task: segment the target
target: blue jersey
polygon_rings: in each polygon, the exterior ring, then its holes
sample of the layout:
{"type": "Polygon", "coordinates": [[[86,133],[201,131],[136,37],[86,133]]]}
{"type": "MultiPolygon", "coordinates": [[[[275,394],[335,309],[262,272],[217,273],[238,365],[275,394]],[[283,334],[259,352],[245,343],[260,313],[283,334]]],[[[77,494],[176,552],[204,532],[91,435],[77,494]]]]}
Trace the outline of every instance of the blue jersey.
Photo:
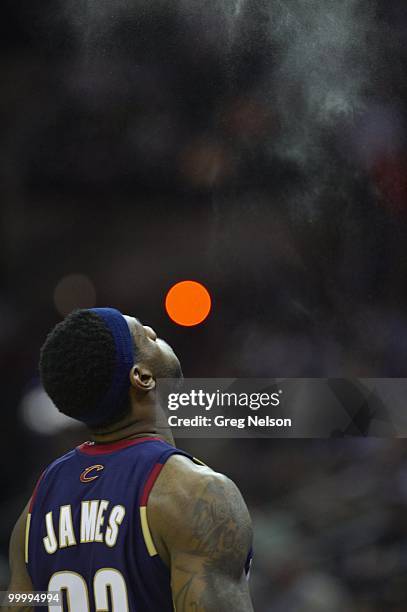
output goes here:
{"type": "MultiPolygon", "coordinates": [[[[63,598],[63,606],[49,608],[55,612],[89,612],[97,610],[111,610],[115,612],[173,612],[169,570],[157,553],[150,531],[147,518],[147,505],[149,494],[165,462],[174,454],[180,454],[201,463],[186,453],[157,438],[147,436],[105,444],[85,443],[53,462],[45,471],[39,480],[32,496],[27,520],[25,553],[28,571],[35,591],[59,591],[63,598]]],[[[247,574],[251,559],[251,551],[246,564],[247,574]]]]}
{"type": "Polygon", "coordinates": [[[194,459],[186,453],[153,436],[100,445],[85,443],[53,462],[42,475],[33,494],[27,520],[26,541],[26,563],[35,591],[60,591],[68,606],[49,608],[55,611],[68,609],[72,612],[85,612],[97,610],[113,610],[117,612],[173,612],[169,570],[157,554],[148,525],[146,508],[149,494],[160,471],[170,456],[178,453],[194,459]]]}

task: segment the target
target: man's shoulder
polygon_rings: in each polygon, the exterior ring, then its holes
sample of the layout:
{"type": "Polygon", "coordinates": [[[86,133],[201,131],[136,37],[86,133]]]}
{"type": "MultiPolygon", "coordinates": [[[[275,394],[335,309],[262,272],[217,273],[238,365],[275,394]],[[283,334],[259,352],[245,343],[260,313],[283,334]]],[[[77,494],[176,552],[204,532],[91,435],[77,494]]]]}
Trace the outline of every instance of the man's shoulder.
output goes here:
{"type": "Polygon", "coordinates": [[[226,528],[229,532],[231,527],[244,535],[243,540],[247,541],[251,540],[251,521],[246,505],[239,490],[232,480],[226,476],[203,465],[197,465],[186,457],[174,455],[168,461],[152,491],[148,509],[153,532],[169,546],[173,544],[188,549],[202,546],[202,539],[206,541],[207,535],[213,534],[214,542],[207,545],[215,545],[215,540],[226,528]]]}
{"type": "Polygon", "coordinates": [[[59,469],[64,466],[68,462],[69,462],[75,457],[76,453],[76,449],[72,449],[67,452],[60,456],[59,456],[49,463],[47,467],[43,470],[42,478],[43,478],[59,469]]]}
{"type": "Polygon", "coordinates": [[[204,464],[195,462],[188,457],[178,454],[174,454],[167,460],[153,489],[151,497],[151,507],[164,503],[166,506],[170,504],[177,507],[181,504],[188,502],[189,504],[206,490],[227,492],[237,489],[236,485],[225,475],[212,469],[204,464]]]}

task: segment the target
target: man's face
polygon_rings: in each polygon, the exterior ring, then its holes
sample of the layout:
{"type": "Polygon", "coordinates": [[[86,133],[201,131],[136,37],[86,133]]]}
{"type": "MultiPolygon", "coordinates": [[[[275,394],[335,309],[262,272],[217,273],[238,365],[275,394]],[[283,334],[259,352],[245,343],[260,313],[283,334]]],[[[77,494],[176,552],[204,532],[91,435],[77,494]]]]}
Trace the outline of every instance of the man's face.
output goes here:
{"type": "Polygon", "coordinates": [[[151,327],[144,325],[136,318],[128,315],[124,315],[134,340],[139,361],[149,366],[155,378],[182,378],[182,371],[180,363],[172,348],[163,340],[157,337],[156,333],[151,327]]]}

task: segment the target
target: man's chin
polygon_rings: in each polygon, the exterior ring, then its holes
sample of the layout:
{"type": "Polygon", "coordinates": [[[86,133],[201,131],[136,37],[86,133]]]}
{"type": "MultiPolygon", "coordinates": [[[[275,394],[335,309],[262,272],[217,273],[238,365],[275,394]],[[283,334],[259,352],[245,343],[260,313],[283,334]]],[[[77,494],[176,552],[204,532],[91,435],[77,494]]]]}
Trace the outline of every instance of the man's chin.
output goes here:
{"type": "Polygon", "coordinates": [[[166,358],[161,364],[157,378],[168,379],[174,380],[174,383],[182,381],[184,377],[180,363],[175,353],[171,349],[171,353],[166,354],[166,358]]]}
{"type": "Polygon", "coordinates": [[[168,370],[165,375],[157,379],[157,389],[159,393],[163,398],[167,397],[169,393],[179,392],[182,388],[184,379],[184,377],[180,366],[178,369],[174,369],[171,371],[168,370]]]}
{"type": "Polygon", "coordinates": [[[175,382],[173,382],[174,386],[178,387],[177,388],[181,387],[184,379],[184,377],[180,363],[179,364],[178,359],[176,364],[175,362],[170,370],[168,378],[175,382]]]}

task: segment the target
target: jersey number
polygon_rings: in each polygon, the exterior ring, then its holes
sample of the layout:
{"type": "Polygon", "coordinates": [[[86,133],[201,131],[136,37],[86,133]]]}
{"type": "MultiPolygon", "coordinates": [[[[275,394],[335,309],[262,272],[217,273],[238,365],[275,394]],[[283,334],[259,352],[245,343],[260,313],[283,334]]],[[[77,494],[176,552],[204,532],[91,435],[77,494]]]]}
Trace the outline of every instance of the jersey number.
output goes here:
{"type": "MultiPolygon", "coordinates": [[[[111,604],[111,612],[128,612],[128,601],[126,584],[122,574],[118,570],[111,568],[102,568],[95,573],[93,581],[93,587],[96,612],[110,612],[108,591],[110,588],[111,604]]],[[[87,584],[84,579],[80,574],[69,571],[61,571],[53,574],[48,585],[48,591],[60,591],[65,590],[68,606],[68,612],[89,612],[90,608],[87,584]]],[[[51,612],[64,612],[62,603],[57,605],[53,604],[52,608],[48,607],[51,612]]]]}

